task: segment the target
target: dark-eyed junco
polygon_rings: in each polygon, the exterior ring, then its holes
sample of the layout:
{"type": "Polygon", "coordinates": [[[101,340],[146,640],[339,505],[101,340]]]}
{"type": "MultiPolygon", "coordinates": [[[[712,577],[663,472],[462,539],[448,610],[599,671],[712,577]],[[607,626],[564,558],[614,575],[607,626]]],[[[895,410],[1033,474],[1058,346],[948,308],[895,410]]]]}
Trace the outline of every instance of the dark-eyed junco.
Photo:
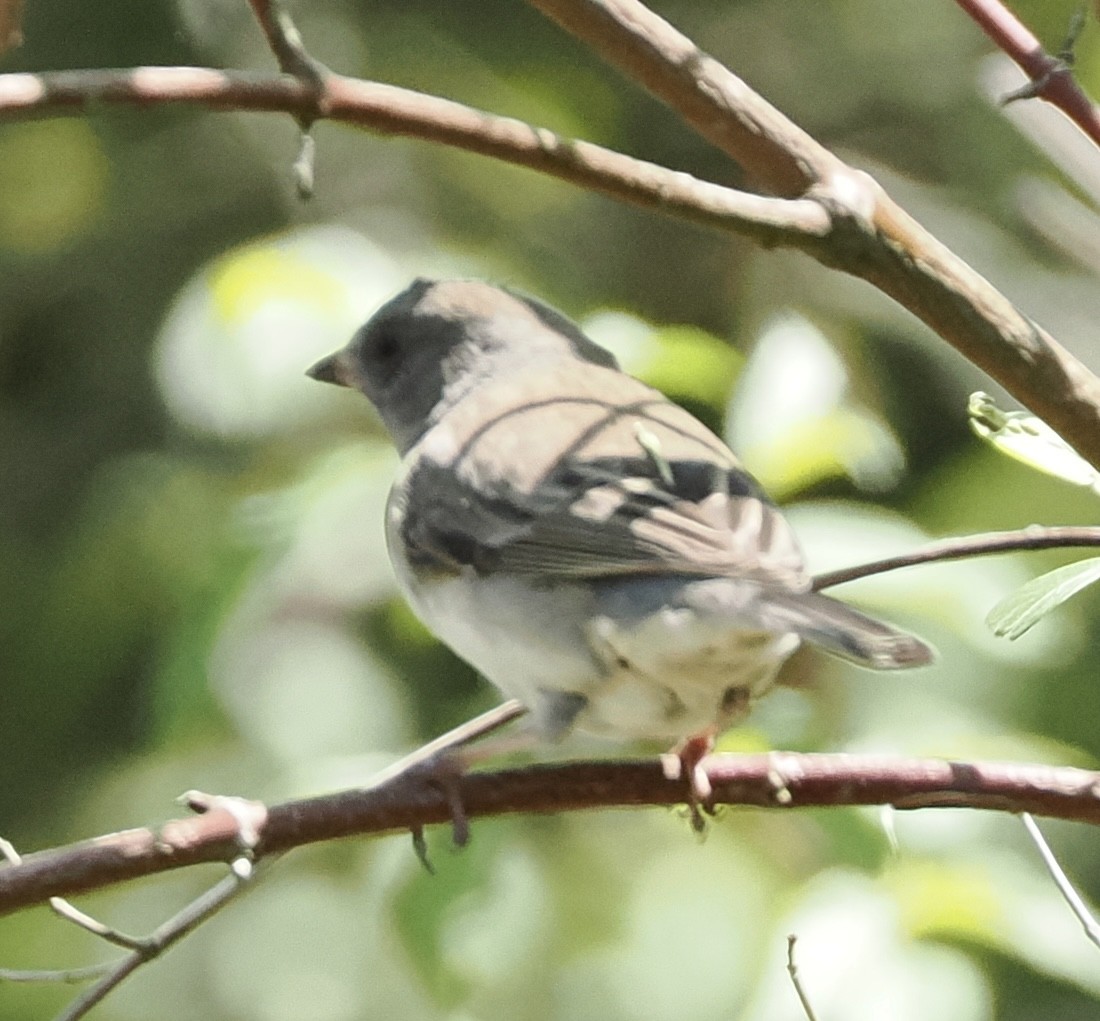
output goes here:
{"type": "Polygon", "coordinates": [[[562,314],[530,297],[474,280],[418,280],[379,310],[343,349],[309,369],[312,378],[361,390],[373,402],[404,459],[390,495],[386,522],[389,551],[401,586],[414,611],[436,635],[507,694],[526,705],[539,735],[556,740],[574,728],[624,739],[702,739],[693,767],[710,738],[744,713],[803,639],[866,667],[889,670],[926,664],[933,655],[926,643],[812,590],[798,544],[787,522],[721,440],[662,394],[618,370],[615,359],[562,314]]]}

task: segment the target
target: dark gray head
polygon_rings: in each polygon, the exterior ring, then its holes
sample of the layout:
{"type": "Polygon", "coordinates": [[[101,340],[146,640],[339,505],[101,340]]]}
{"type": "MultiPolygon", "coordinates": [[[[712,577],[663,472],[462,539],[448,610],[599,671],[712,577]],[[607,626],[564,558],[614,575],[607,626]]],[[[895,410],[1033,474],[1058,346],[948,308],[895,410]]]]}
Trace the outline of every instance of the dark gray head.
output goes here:
{"type": "Polygon", "coordinates": [[[355,335],[345,348],[319,362],[307,371],[312,378],[361,390],[374,404],[402,454],[417,441],[432,418],[483,381],[516,366],[547,358],[570,358],[617,369],[614,356],[588,339],[565,315],[534,299],[476,280],[420,280],[386,303],[355,335]]]}

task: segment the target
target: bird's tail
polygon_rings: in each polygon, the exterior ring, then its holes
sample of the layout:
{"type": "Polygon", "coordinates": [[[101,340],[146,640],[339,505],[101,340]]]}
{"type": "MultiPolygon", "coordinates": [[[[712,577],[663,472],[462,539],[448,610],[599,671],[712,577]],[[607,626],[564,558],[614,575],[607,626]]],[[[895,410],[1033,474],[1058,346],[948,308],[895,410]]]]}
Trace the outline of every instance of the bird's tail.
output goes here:
{"type": "Polygon", "coordinates": [[[768,594],[765,613],[770,628],[793,631],[806,640],[858,665],[873,669],[902,669],[924,665],[934,661],[934,650],[919,638],[872,618],[833,598],[817,593],[806,593],[795,595],[768,594]]]}

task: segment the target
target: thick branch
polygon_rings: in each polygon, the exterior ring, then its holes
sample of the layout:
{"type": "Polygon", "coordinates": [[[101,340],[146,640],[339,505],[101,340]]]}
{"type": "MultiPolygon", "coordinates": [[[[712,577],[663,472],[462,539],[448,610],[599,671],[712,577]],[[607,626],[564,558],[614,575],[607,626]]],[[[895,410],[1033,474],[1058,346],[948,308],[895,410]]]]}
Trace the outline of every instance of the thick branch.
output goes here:
{"type": "Polygon", "coordinates": [[[740,80],[638,0],[529,0],[611,63],[669,105],[703,136],[739,162],[768,189],[783,195],[805,194],[819,198],[833,214],[835,229],[829,244],[808,250],[826,264],[870,282],[907,308],[1057,431],[1095,467],[1100,468],[1100,379],[889,198],[877,184],[832,156],[740,80]]]}
{"type": "Polygon", "coordinates": [[[282,111],[300,118],[316,116],[382,133],[438,142],[527,167],[625,201],[754,238],[766,244],[817,245],[829,229],[829,216],[817,202],[772,199],[721,186],[586,142],[570,140],[511,118],[496,116],[453,101],[389,85],[327,75],[322,96],[293,78],[183,67],[149,67],[130,70],[106,70],[0,75],[0,119],[90,110],[104,103],[133,106],[200,104],[215,110],[282,111]]]}
{"type": "Polygon", "coordinates": [[[764,178],[772,167],[771,189],[790,192],[795,175],[812,184],[804,199],[774,200],[727,189],[584,142],[566,140],[513,119],[496,117],[450,101],[386,85],[325,76],[320,93],[292,79],[274,79],[187,68],[146,68],[128,72],[97,71],[0,76],[0,116],[39,114],[109,102],[138,105],[196,101],[218,109],[284,110],[299,118],[326,117],[388,133],[425,138],[533,168],[628,201],[771,243],[798,247],[828,265],[868,280],[914,313],[1049,424],[1095,466],[1100,468],[1100,379],[887,197],[874,181],[830,156],[673,28],[635,0],[537,0],[607,58],[644,77],[645,84],[764,178]],[[774,156],[781,149],[791,158],[785,163],[774,156]]]}
{"type": "Polygon", "coordinates": [[[986,281],[887,199],[871,178],[853,171],[837,174],[808,199],[775,200],[726,188],[585,142],[562,139],[547,130],[479,111],[455,102],[391,86],[333,76],[326,78],[322,97],[292,78],[275,78],[192,68],[142,68],[131,71],[94,71],[0,76],[0,117],[84,109],[106,102],[139,106],[197,102],[215,109],[285,111],[299,117],[321,116],[381,132],[436,141],[535,169],[626,201],[773,244],[800,248],[821,261],[871,281],[911,310],[1065,437],[1090,462],[1100,468],[1100,381],[986,281]]]}
{"type": "Polygon", "coordinates": [[[793,198],[846,169],[844,164],[728,69],[638,0],[527,0],[632,80],[636,81],[678,113],[698,133],[738,162],[757,182],[775,194],[793,198]]]}
{"type": "MultiPolygon", "coordinates": [[[[781,807],[892,805],[897,808],[966,807],[1015,812],[1100,823],[1100,773],[1065,767],[839,755],[770,754],[749,756],[717,755],[707,761],[716,804],[781,807]]],[[[19,866],[0,868],[0,916],[53,896],[66,896],[197,863],[230,860],[240,853],[234,817],[220,808],[203,815],[167,823],[158,830],[132,830],[26,856],[19,866]]],[[[455,781],[465,815],[471,818],[509,814],[552,813],[618,806],[668,806],[684,802],[684,784],[667,780],[656,761],[578,762],[472,774],[455,781]]],[[[452,799],[440,783],[424,772],[414,772],[381,787],[348,791],[271,807],[261,833],[257,854],[264,855],[320,841],[405,830],[452,821],[452,799]]]]}

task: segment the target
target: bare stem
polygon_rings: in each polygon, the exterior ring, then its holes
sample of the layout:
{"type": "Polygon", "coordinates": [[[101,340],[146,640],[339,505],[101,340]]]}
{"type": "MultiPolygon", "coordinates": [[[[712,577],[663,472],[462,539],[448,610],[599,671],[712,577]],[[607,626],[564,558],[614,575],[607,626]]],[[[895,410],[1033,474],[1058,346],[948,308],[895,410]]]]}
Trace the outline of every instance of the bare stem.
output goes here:
{"type": "Polygon", "coordinates": [[[1031,815],[1025,812],[1021,814],[1021,820],[1038,850],[1048,872],[1063,898],[1082,927],[1086,936],[1095,946],[1100,947],[1100,925],[1065,873],[1049,845],[1031,815]]]}
{"type": "Polygon", "coordinates": [[[1076,124],[1095,144],[1100,145],[1100,108],[1096,107],[1076,82],[1064,55],[1056,57],[1047,53],[1038,39],[998,0],[955,0],[958,4],[982,29],[990,39],[1028,75],[1032,85],[1022,93],[1010,98],[1023,98],[1030,96],[1041,98],[1059,109],[1076,124]]]}
{"type": "Polygon", "coordinates": [[[795,952],[797,937],[794,933],[787,936],[787,971],[804,1013],[808,1021],[817,1021],[810,1001],[801,981],[795,958],[795,952]]]}
{"type": "MultiPolygon", "coordinates": [[[[814,162],[816,182],[798,198],[775,199],[727,188],[583,141],[564,139],[550,131],[415,91],[333,75],[324,76],[320,89],[289,77],[275,78],[194,68],[139,68],[128,71],[85,71],[0,75],[0,120],[119,104],[143,107],[195,102],[213,109],[284,111],[305,122],[322,117],[386,134],[410,136],[460,148],[536,170],[624,201],[752,238],[763,244],[796,247],[823,263],[869,281],[911,311],[1057,431],[1093,465],[1100,468],[1100,380],[988,282],[913,220],[869,177],[832,158],[814,162]]],[[[743,85],[727,87],[728,118],[738,122],[750,111],[749,128],[767,104],[743,85]],[[743,109],[734,102],[742,93],[748,106],[743,109]]],[[[809,151],[804,134],[776,128],[768,134],[768,153],[788,142],[792,165],[802,166],[809,151]]],[[[634,29],[621,15],[648,10],[633,0],[615,0],[620,17],[609,22],[620,35],[634,29]]],[[[649,11],[671,43],[684,38],[649,11]]],[[[769,188],[791,191],[791,180],[779,172],[769,188]]],[[[569,0],[573,3],[613,9],[597,0],[569,0]]],[[[729,148],[747,132],[743,129],[726,137],[729,148]]],[[[765,154],[756,169],[762,174],[773,160],[765,154]]],[[[704,92],[711,80],[704,75],[693,87],[704,92]]]]}
{"type": "Polygon", "coordinates": [[[1044,420],[1095,467],[1100,468],[1100,379],[896,204],[871,178],[837,159],[733,74],[638,0],[528,0],[564,26],[597,53],[674,109],[699,133],[737,161],[766,188],[780,195],[816,197],[829,212],[833,222],[828,244],[804,249],[825,264],[866,280],[913,313],[1044,420]]]}
{"type": "MultiPolygon", "coordinates": [[[[715,803],[784,809],[815,806],[892,805],[896,808],[959,807],[1021,812],[1100,824],[1100,773],[1066,767],[830,754],[772,753],[761,755],[714,755],[706,763],[715,803]]],[[[156,830],[131,830],[25,856],[19,866],[0,868],[0,915],[55,897],[102,888],[142,876],[211,861],[231,861],[240,853],[238,819],[217,807],[200,816],[170,821],[156,830]]],[[[465,815],[471,819],[506,814],[556,813],[610,807],[668,806],[685,802],[686,784],[668,780],[655,759],[641,761],[571,762],[489,772],[474,772],[455,780],[465,815]]],[[[352,836],[407,831],[431,824],[449,824],[454,816],[450,793],[429,772],[415,771],[379,787],[356,789],[270,807],[255,854],[264,856],[306,844],[352,836]]]]}
{"type": "Polygon", "coordinates": [[[936,542],[910,553],[820,574],[814,578],[814,590],[820,590],[870,576],[906,567],[1014,551],[1059,548],[1100,547],[1100,527],[1078,526],[1043,527],[1032,526],[1021,530],[989,533],[947,539],[936,542]]]}

